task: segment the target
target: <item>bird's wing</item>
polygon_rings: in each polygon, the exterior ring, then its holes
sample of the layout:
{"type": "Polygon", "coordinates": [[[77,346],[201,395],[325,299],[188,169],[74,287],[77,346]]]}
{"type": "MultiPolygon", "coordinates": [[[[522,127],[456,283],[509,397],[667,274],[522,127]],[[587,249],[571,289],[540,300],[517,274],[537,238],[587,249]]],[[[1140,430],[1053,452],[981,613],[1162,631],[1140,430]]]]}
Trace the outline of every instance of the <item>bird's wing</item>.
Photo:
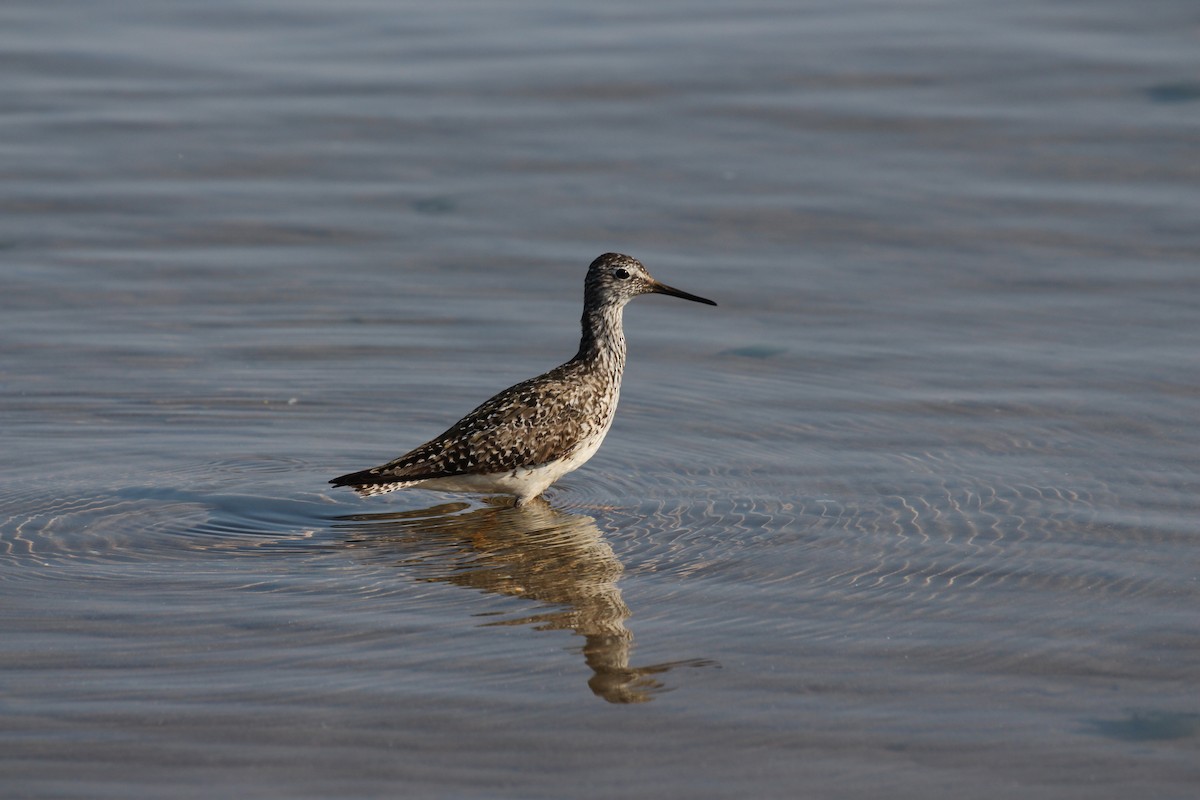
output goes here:
{"type": "Polygon", "coordinates": [[[516,385],[486,401],[441,435],[386,464],[335,479],[338,485],[358,485],[432,479],[477,472],[499,472],[551,462],[569,454],[596,425],[579,409],[587,407],[578,382],[566,380],[555,371],[516,385]]]}

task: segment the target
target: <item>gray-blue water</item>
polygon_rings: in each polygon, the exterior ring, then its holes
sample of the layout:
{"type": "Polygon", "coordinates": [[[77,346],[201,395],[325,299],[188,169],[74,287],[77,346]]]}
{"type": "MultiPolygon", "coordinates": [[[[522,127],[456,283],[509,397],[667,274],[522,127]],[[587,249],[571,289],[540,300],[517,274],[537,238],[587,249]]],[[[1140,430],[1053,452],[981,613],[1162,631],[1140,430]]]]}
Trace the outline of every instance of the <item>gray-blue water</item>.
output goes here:
{"type": "Polygon", "coordinates": [[[219,2],[12,2],[0,12],[0,794],[10,797],[1016,798],[1194,797],[1200,784],[1200,20],[1194,2],[551,3],[219,2]],[[660,280],[720,302],[716,309],[654,296],[626,309],[630,361],[617,422],[598,456],[527,510],[417,489],[367,501],[325,485],[332,476],[382,462],[431,437],[495,391],[564,361],[575,351],[583,271],[609,249],[638,256],[660,280]]]}

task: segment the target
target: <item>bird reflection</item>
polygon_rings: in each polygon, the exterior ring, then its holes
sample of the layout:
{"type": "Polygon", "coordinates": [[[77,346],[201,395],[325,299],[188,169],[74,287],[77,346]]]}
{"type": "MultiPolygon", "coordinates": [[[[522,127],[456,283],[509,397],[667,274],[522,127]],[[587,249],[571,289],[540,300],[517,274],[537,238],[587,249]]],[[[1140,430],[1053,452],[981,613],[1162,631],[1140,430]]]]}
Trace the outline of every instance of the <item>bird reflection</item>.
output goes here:
{"type": "Polygon", "coordinates": [[[555,607],[488,625],[534,625],[537,630],[571,630],[585,639],[582,654],[593,674],[587,682],[593,693],[611,703],[643,703],[665,687],[656,676],[680,666],[702,666],[711,663],[703,660],[678,661],[645,666],[630,666],[633,638],[624,621],[631,615],[616,584],[624,569],[591,517],[558,511],[541,499],[520,507],[496,504],[474,509],[467,503],[450,503],[423,510],[355,515],[339,518],[342,527],[353,531],[346,544],[415,571],[422,580],[450,583],[498,594],[528,598],[555,607]]]}

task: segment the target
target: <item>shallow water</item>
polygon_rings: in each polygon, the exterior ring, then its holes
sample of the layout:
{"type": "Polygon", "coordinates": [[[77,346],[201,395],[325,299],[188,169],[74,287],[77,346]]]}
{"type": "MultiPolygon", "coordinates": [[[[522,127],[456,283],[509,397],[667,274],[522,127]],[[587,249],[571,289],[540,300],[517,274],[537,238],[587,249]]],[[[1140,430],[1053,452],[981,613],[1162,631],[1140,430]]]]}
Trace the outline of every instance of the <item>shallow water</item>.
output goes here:
{"type": "Polygon", "coordinates": [[[1200,73],[1191,3],[619,4],[577,10],[555,4],[211,3],[189,10],[125,0],[115,3],[7,4],[0,36],[6,80],[0,84],[0,411],[6,454],[0,500],[0,768],[6,795],[25,797],[614,797],[836,796],[1190,797],[1198,783],[1200,388],[1200,73]],[[716,309],[653,296],[626,310],[630,357],[618,420],[598,456],[527,510],[418,490],[365,501],[325,485],[330,477],[385,460],[435,434],[490,394],[572,355],[585,265],[606,249],[635,254],[663,281],[719,301],[716,309]]]}

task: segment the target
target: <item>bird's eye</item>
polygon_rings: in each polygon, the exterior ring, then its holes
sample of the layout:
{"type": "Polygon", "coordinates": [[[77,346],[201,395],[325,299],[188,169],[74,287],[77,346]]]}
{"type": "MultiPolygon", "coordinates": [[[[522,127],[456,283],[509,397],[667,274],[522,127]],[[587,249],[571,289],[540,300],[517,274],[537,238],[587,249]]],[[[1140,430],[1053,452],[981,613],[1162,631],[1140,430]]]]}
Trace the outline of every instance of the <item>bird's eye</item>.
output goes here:
{"type": "Polygon", "coordinates": [[[622,268],[618,268],[612,272],[614,277],[621,280],[625,280],[630,277],[630,273],[626,269],[622,268]]]}

